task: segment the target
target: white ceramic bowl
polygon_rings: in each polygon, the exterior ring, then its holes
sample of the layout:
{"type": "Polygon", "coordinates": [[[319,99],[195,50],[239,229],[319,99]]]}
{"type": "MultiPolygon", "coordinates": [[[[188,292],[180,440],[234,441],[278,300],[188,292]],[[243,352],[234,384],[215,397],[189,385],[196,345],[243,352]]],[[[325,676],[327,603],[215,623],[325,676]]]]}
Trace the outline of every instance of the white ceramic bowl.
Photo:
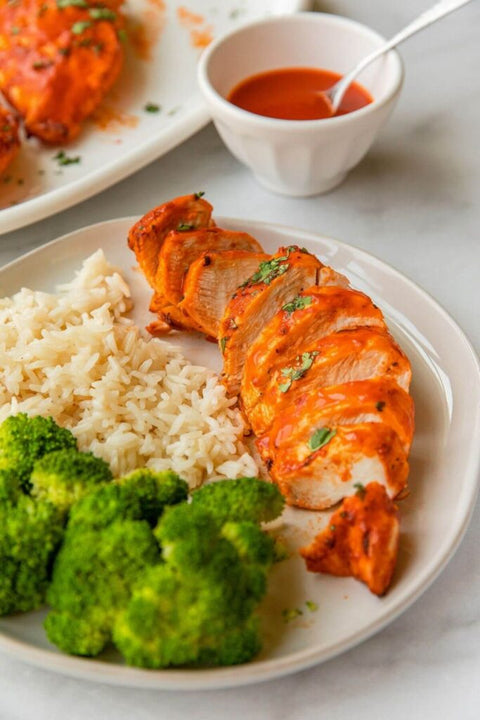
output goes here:
{"type": "Polygon", "coordinates": [[[275,17],[245,25],[213,42],[202,54],[198,68],[199,84],[218,132],[234,156],[251,169],[261,184],[273,191],[287,195],[302,196],[324,193],[338,185],[366,153],[391,112],[399,95],[403,79],[403,67],[398,53],[391,51],[374,62],[357,77],[358,81],[373,95],[374,101],[360,110],[342,116],[318,120],[298,121],[269,118],[243,110],[226,100],[229,93],[240,81],[254,74],[284,67],[318,67],[343,74],[385,40],[376,32],[358,23],[340,16],[311,12],[275,17]]]}

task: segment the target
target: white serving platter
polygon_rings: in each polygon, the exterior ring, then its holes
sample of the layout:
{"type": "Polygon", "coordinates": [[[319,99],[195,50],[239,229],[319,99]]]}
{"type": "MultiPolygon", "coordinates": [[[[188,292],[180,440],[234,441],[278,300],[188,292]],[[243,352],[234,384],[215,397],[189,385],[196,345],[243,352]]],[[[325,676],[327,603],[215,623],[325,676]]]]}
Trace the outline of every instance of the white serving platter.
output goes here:
{"type": "MultiPolygon", "coordinates": [[[[156,671],[126,667],[113,650],[94,660],[67,656],[49,644],[42,629],[43,611],[0,618],[0,651],[53,671],[98,682],[137,687],[178,690],[210,689],[244,685],[284,676],[325,661],[349,649],[385,627],[414,602],[444,569],[464,535],[476,501],[480,462],[480,372],[478,360],[466,337],[444,310],[420,288],[386,264],[360,250],[337,241],[296,229],[248,221],[216,217],[219,226],[246,231],[257,237],[268,252],[295,242],[317,254],[320,259],[348,276],[352,285],[368,293],[383,311],[393,333],[411,359],[413,370],[412,392],[416,407],[416,434],[411,453],[410,496],[401,502],[401,535],[399,559],[392,586],[384,598],[373,596],[366,587],[355,580],[307,573],[302,560],[295,554],[276,566],[272,574],[268,595],[261,609],[264,649],[257,659],[242,666],[200,670],[185,669],[156,671]],[[302,611],[294,620],[285,623],[284,610],[302,611]],[[315,611],[308,609],[312,602],[318,607],[315,611]]],[[[131,286],[135,307],[132,316],[142,326],[152,320],[147,310],[151,292],[126,245],[126,235],[135,218],[107,221],[75,232],[41,247],[0,270],[0,295],[12,294],[23,285],[51,292],[56,283],[67,282],[84,259],[101,246],[110,261],[120,267],[131,286]]],[[[282,534],[292,550],[308,542],[328,521],[329,512],[314,513],[288,508],[282,518],[282,534]]],[[[197,336],[179,333],[172,338],[192,361],[218,368],[221,360],[216,347],[197,336]]]]}

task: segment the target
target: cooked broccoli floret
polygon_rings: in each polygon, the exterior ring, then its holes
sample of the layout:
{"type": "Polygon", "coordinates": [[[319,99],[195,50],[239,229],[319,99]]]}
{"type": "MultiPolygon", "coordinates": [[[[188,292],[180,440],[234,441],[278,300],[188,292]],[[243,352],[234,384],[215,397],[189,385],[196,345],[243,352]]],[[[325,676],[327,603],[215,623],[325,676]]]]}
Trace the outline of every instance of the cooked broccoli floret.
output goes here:
{"type": "MultiPolygon", "coordinates": [[[[284,506],[277,498],[278,489],[268,493],[270,501],[268,508],[262,481],[251,478],[240,481],[221,481],[209,487],[218,489],[205,495],[205,502],[184,503],[166,510],[154,532],[161,545],[164,562],[149,570],[137,584],[126,610],[118,615],[114,628],[114,641],[129,664],[154,668],[188,665],[231,665],[248,661],[260,650],[261,644],[255,611],[266,590],[268,572],[275,559],[274,541],[251,519],[273,519],[284,506]],[[248,483],[248,500],[238,509],[241,498],[239,490],[248,483]],[[262,508],[254,507],[253,498],[257,499],[262,508]]],[[[200,497],[204,490],[195,492],[194,498],[200,497]]]]}
{"type": "Polygon", "coordinates": [[[113,478],[109,465],[103,460],[96,457],[91,453],[82,453],[70,448],[49,453],[35,461],[30,479],[32,496],[48,500],[62,511],[67,512],[73,503],[98,484],[110,482],[113,478]]]}
{"type": "Polygon", "coordinates": [[[46,618],[45,627],[48,638],[62,650],[72,654],[96,656],[110,640],[112,627],[116,614],[128,603],[133,585],[146,568],[160,561],[160,552],[150,527],[147,522],[121,519],[100,530],[84,528],[66,532],[65,539],[55,561],[52,581],[47,594],[48,601],[53,609],[46,618]]]}
{"type": "Polygon", "coordinates": [[[48,453],[67,448],[77,449],[77,441],[69,430],[59,427],[51,417],[34,416],[30,417],[24,413],[8,417],[0,426],[0,468],[12,468],[18,473],[22,485],[25,490],[29,490],[29,479],[35,460],[48,453]]]}
{"type": "Polygon", "coordinates": [[[25,493],[23,493],[19,474],[12,468],[0,468],[0,503],[6,502],[14,503],[25,493]]]}
{"type": "Polygon", "coordinates": [[[206,509],[223,522],[230,520],[238,521],[267,522],[273,520],[281,514],[284,506],[284,499],[276,485],[250,477],[245,477],[234,480],[222,481],[209,484],[194,492],[192,496],[193,504],[206,509]]]}
{"type": "Polygon", "coordinates": [[[21,611],[27,611],[39,607],[44,601],[52,558],[61,540],[63,529],[63,516],[49,501],[38,500],[22,495],[13,502],[4,501],[0,503],[0,615],[21,611]]]}
{"type": "Polygon", "coordinates": [[[47,616],[45,625],[49,639],[64,651],[74,654],[94,656],[99,653],[111,639],[112,626],[119,611],[125,607],[130,597],[133,586],[146,569],[161,561],[160,549],[151,527],[158,519],[166,505],[185,499],[187,495],[187,484],[172,472],[160,473],[144,470],[93,490],[73,505],[62,546],[55,561],[52,582],[48,592],[48,600],[54,610],[47,616]]]}
{"type": "Polygon", "coordinates": [[[169,471],[159,472],[143,469],[135,471],[129,475],[104,486],[85,496],[72,507],[69,522],[69,528],[81,525],[98,529],[105,527],[116,519],[145,519],[151,526],[155,525],[165,506],[175,504],[188,498],[188,484],[174,473],[169,471]]]}

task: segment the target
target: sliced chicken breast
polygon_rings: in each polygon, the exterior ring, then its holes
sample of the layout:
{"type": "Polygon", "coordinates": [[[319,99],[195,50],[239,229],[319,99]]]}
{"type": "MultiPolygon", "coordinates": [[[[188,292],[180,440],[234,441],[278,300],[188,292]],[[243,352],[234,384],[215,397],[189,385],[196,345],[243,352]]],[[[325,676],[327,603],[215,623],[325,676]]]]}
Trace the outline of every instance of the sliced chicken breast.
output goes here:
{"type": "MultiPolygon", "coordinates": [[[[321,388],[353,381],[379,377],[396,382],[403,390],[408,390],[411,377],[411,369],[408,359],[388,332],[380,327],[358,327],[329,334],[301,348],[301,352],[296,344],[292,347],[288,346],[279,354],[269,352],[277,336],[270,341],[267,337],[270,324],[261,334],[247,355],[241,389],[241,403],[253,431],[258,435],[267,431],[276,416],[283,412],[283,408],[292,403],[301,394],[312,394],[321,388]],[[268,347],[269,361],[258,362],[259,354],[264,355],[268,347]],[[263,349],[257,348],[260,337],[264,344],[263,349]],[[252,354],[258,361],[253,363],[252,354]]],[[[323,331],[320,324],[319,334],[323,331]]],[[[355,313],[351,318],[355,322],[355,313]]]]}
{"type": "Polygon", "coordinates": [[[179,197],[163,204],[149,211],[131,227],[128,238],[128,245],[134,252],[140,267],[150,285],[161,295],[163,290],[156,287],[156,277],[161,249],[167,234],[173,230],[190,230],[202,227],[210,227],[216,225],[211,217],[213,207],[197,193],[190,195],[179,197]]]}
{"type": "Polygon", "coordinates": [[[331,517],[327,528],[318,534],[310,545],[300,550],[309,571],[325,573],[338,576],[352,576],[365,583],[374,594],[383,595],[389,586],[393,575],[397,559],[399,540],[399,521],[398,510],[381,484],[372,482],[364,487],[360,486],[354,495],[345,499],[339,508],[331,517]]]}
{"type": "Polygon", "coordinates": [[[214,338],[218,338],[220,323],[226,308],[232,296],[241,284],[253,274],[261,262],[268,260],[269,255],[241,250],[228,250],[221,252],[204,253],[192,263],[186,275],[183,289],[184,297],[178,307],[188,315],[199,327],[206,334],[214,338]]]}
{"type": "Polygon", "coordinates": [[[354,381],[301,394],[296,397],[293,402],[282,409],[282,413],[278,415],[268,432],[269,442],[263,446],[272,457],[281,447],[292,445],[303,459],[307,458],[312,444],[311,438],[326,428],[335,428],[339,425],[376,422],[388,425],[396,432],[406,452],[409,450],[413,436],[414,426],[414,407],[412,397],[394,382],[380,377],[366,380],[354,381]]]}
{"type": "Polygon", "coordinates": [[[333,286],[322,287],[318,286],[308,288],[289,301],[281,305],[279,310],[249,344],[245,359],[245,368],[241,385],[242,403],[247,417],[260,400],[270,380],[272,372],[278,367],[285,368],[291,367],[296,357],[300,357],[307,347],[313,346],[321,338],[341,330],[355,328],[359,326],[379,328],[386,332],[387,328],[382,313],[365,294],[348,288],[333,286]]]}
{"type": "Polygon", "coordinates": [[[358,484],[366,485],[370,482],[377,482],[384,486],[389,496],[393,498],[399,495],[407,486],[408,469],[407,454],[397,434],[390,426],[380,422],[367,422],[330,428],[319,428],[312,422],[310,430],[302,436],[281,444],[271,453],[268,434],[257,441],[260,454],[264,457],[271,479],[278,485],[288,504],[312,510],[329,508],[344,498],[355,493],[358,484]]]}
{"type": "Polygon", "coordinates": [[[292,300],[300,292],[316,283],[322,264],[311,254],[294,246],[282,248],[268,260],[261,262],[257,270],[235,293],[227,306],[219,328],[218,338],[224,361],[222,378],[229,394],[238,394],[246,356],[248,349],[262,330],[282,306],[292,300]]]}
{"type": "Polygon", "coordinates": [[[184,282],[187,271],[193,262],[204,252],[213,252],[241,250],[256,253],[262,253],[262,247],[253,237],[246,233],[227,230],[217,227],[211,228],[198,228],[194,230],[174,230],[167,234],[160,251],[155,284],[157,291],[162,293],[166,300],[174,305],[180,303],[184,295],[184,282]]]}

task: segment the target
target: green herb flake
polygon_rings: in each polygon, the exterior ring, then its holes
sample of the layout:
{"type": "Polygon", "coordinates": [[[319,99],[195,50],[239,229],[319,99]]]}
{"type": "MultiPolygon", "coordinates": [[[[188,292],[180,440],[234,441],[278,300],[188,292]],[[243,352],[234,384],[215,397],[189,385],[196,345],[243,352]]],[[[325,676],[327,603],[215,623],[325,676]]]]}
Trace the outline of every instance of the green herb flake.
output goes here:
{"type": "Polygon", "coordinates": [[[177,230],[181,232],[185,231],[189,231],[193,229],[194,229],[194,225],[186,223],[181,223],[177,226],[177,230]]]}
{"type": "Polygon", "coordinates": [[[281,307],[282,309],[290,315],[295,311],[303,309],[311,305],[312,301],[312,296],[304,296],[298,295],[290,302],[281,307]]]}
{"type": "Polygon", "coordinates": [[[289,256],[281,256],[270,260],[261,262],[257,271],[239,287],[244,287],[259,283],[263,283],[268,285],[277,277],[281,276],[289,269],[289,265],[282,265],[281,262],[287,260],[289,256]]]}
{"type": "Polygon", "coordinates": [[[205,195],[205,191],[202,191],[194,193],[194,196],[195,200],[199,200],[200,199],[205,195]]]}
{"type": "Polygon", "coordinates": [[[382,412],[385,407],[386,404],[385,401],[380,401],[376,403],[376,409],[380,412],[382,412]]]}
{"type": "Polygon", "coordinates": [[[60,9],[64,9],[70,7],[88,8],[88,4],[86,0],[57,0],[57,7],[60,9]]]}
{"type": "Polygon", "coordinates": [[[78,21],[73,24],[71,29],[73,34],[78,35],[82,34],[84,31],[91,27],[92,23],[91,21],[78,21]]]}
{"type": "Polygon", "coordinates": [[[58,50],[59,54],[66,57],[69,56],[71,51],[69,47],[60,47],[58,50]]]}
{"type": "Polygon", "coordinates": [[[303,615],[303,611],[299,608],[290,608],[282,610],[282,617],[285,623],[288,623],[294,620],[300,616],[303,615]]]}
{"type": "Polygon", "coordinates": [[[73,164],[79,164],[81,159],[80,156],[67,156],[65,152],[62,150],[55,155],[53,159],[57,161],[60,166],[65,166],[73,164]]]}
{"type": "Polygon", "coordinates": [[[366,491],[365,486],[361,483],[355,483],[354,486],[356,489],[356,494],[359,498],[363,499],[366,493],[366,491]]]}
{"type": "Polygon", "coordinates": [[[228,337],[222,337],[220,341],[220,348],[223,355],[225,352],[226,344],[228,340],[228,337]]]}
{"type": "Polygon", "coordinates": [[[336,530],[336,526],[335,524],[331,524],[329,527],[329,529],[331,532],[335,532],[336,530]]]}
{"type": "Polygon", "coordinates": [[[3,125],[1,129],[2,132],[10,132],[12,130],[12,126],[7,124],[5,125],[3,125]]]}
{"type": "Polygon", "coordinates": [[[126,30],[122,28],[117,31],[117,36],[121,43],[126,43],[127,39],[127,34],[126,30]]]}
{"type": "Polygon", "coordinates": [[[313,601],[309,600],[308,599],[305,603],[305,604],[307,608],[310,612],[316,612],[318,609],[318,604],[313,601]]]}
{"type": "Polygon", "coordinates": [[[333,430],[327,427],[323,427],[317,429],[312,435],[309,440],[308,445],[311,450],[315,451],[326,445],[336,434],[336,430],[334,428],[333,430]]]}
{"type": "Polygon", "coordinates": [[[11,34],[14,35],[18,35],[20,32],[20,28],[17,26],[12,26],[11,29],[11,34]]]}
{"type": "Polygon", "coordinates": [[[144,106],[144,111],[150,113],[157,113],[161,111],[161,106],[157,104],[149,102],[144,106]]]}
{"type": "Polygon", "coordinates": [[[39,59],[41,60],[37,60],[32,63],[32,68],[35,70],[41,70],[45,69],[49,67],[53,64],[51,60],[43,59],[39,59]]]}
{"type": "Polygon", "coordinates": [[[281,375],[290,379],[286,382],[278,386],[281,392],[286,392],[290,389],[292,382],[303,377],[307,371],[311,368],[315,358],[318,354],[317,350],[310,352],[305,352],[296,358],[297,362],[301,363],[299,367],[286,367],[281,369],[281,375]]]}
{"type": "Polygon", "coordinates": [[[115,12],[107,8],[101,7],[94,7],[89,9],[88,14],[95,20],[99,21],[103,20],[107,21],[111,21],[115,20],[117,16],[115,12]]]}

